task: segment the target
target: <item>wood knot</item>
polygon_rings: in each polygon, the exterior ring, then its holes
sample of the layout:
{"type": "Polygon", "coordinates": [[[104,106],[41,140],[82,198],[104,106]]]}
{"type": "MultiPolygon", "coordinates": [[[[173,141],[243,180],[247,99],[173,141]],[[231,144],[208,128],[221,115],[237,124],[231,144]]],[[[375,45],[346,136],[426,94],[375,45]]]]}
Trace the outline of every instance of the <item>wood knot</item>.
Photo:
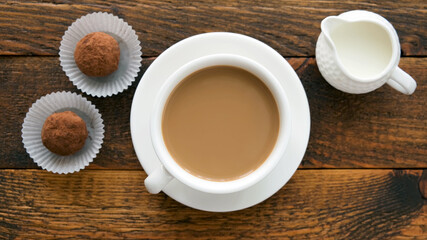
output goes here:
{"type": "Polygon", "coordinates": [[[419,181],[419,189],[421,194],[424,199],[427,199],[427,170],[424,170],[422,175],[419,181]]]}

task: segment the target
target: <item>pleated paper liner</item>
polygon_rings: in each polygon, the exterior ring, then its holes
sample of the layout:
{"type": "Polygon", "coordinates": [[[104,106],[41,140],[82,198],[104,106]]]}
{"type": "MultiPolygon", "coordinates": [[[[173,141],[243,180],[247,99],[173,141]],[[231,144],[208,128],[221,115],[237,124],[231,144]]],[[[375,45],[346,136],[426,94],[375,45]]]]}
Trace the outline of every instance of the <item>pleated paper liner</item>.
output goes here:
{"type": "Polygon", "coordinates": [[[105,97],[114,95],[122,92],[130,86],[139,72],[142,60],[140,42],[136,33],[131,26],[116,16],[106,13],[98,12],[86,15],[76,20],[68,29],[63,36],[60,47],[60,64],[68,77],[77,88],[86,93],[96,97],[105,97]],[[83,74],[75,63],[74,52],[77,44],[83,37],[92,32],[103,32],[108,34],[114,38],[119,43],[120,51],[120,59],[118,69],[110,75],[103,77],[91,77],[83,74]]]}
{"type": "Polygon", "coordinates": [[[62,92],[52,93],[42,97],[33,104],[26,115],[23,125],[22,132],[23,143],[27,152],[37,165],[46,170],[55,173],[64,174],[77,172],[89,165],[99,152],[104,139],[104,127],[101,115],[92,103],[85,98],[75,93],[67,92],[62,92]],[[83,148],[74,154],[67,156],[61,156],[50,151],[42,144],[41,133],[43,125],[47,117],[54,113],[63,112],[65,111],[72,111],[81,117],[85,121],[88,132],[88,137],[83,148]]]}

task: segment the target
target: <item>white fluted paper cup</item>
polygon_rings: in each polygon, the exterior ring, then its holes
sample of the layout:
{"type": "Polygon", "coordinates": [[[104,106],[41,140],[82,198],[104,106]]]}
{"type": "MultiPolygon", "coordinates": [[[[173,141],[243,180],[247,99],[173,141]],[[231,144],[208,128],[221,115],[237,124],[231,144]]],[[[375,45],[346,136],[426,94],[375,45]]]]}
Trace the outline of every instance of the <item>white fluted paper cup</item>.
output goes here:
{"type": "Polygon", "coordinates": [[[101,115],[92,103],[85,98],[74,93],[64,91],[52,93],[42,97],[34,103],[26,115],[23,125],[22,132],[23,143],[27,152],[37,165],[44,169],[55,173],[64,174],[77,172],[89,165],[99,152],[104,139],[104,127],[101,115]],[[88,134],[84,147],[74,154],[67,156],[62,156],[54,153],[49,150],[43,145],[41,137],[42,128],[47,117],[54,113],[63,112],[66,111],[72,111],[82,118],[86,123],[88,134]]]}
{"type": "Polygon", "coordinates": [[[60,64],[68,77],[77,88],[86,93],[96,97],[105,97],[120,93],[127,89],[131,85],[138,73],[141,65],[142,55],[140,44],[138,37],[132,27],[118,17],[108,13],[96,12],[84,16],[76,20],[68,29],[62,38],[59,54],[60,56],[60,64]],[[81,72],[75,62],[74,56],[74,52],[77,44],[83,37],[92,32],[103,32],[108,34],[114,38],[119,44],[120,50],[120,58],[118,68],[116,71],[105,77],[90,77],[81,72]]]}

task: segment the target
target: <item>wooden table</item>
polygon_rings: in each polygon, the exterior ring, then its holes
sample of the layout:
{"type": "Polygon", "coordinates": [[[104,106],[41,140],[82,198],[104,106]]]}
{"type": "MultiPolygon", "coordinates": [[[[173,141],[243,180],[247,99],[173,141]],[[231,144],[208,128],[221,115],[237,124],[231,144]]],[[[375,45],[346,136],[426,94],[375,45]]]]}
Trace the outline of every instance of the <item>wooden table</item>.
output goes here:
{"type": "Polygon", "coordinates": [[[427,2],[414,0],[400,1],[269,1],[231,0],[200,3],[188,1],[112,1],[108,3],[98,0],[75,1],[47,0],[41,2],[27,1],[1,1],[0,6],[0,208],[0,238],[10,239],[87,238],[115,239],[128,238],[169,239],[206,239],[210,238],[233,239],[249,238],[264,239],[427,239],[427,70],[427,2]],[[208,213],[185,207],[163,194],[149,195],[142,183],[146,176],[137,159],[132,146],[129,123],[131,101],[140,78],[153,60],[163,51],[176,42],[192,35],[211,31],[227,31],[245,34],[265,42],[283,55],[297,72],[307,93],[311,111],[312,129],[307,151],[299,169],[287,185],[269,199],[249,209],[228,213],[208,213]],[[78,173],[65,175],[52,174],[37,167],[23,147],[20,131],[25,115],[32,103],[45,94],[63,90],[81,93],[68,79],[59,65],[58,52],[61,38],[69,25],[79,17],[95,11],[110,12],[124,19],[135,29],[142,43],[143,65],[139,76],[127,92],[108,98],[95,98],[82,94],[99,107],[105,123],[105,142],[97,158],[84,170],[78,173]],[[381,14],[393,24],[399,34],[402,50],[400,66],[417,80],[418,87],[412,96],[403,95],[386,86],[368,94],[350,95],[332,88],[320,75],[314,56],[320,21],[327,16],[354,9],[365,9],[381,14]]]}

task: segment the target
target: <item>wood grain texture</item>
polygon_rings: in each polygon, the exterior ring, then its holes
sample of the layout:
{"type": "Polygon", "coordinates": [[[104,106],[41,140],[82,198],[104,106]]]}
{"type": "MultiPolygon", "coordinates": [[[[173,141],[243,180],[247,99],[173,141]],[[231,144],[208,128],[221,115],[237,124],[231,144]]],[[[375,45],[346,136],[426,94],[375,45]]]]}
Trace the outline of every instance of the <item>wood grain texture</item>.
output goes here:
{"type": "Polygon", "coordinates": [[[222,0],[190,1],[58,0],[0,1],[0,166],[0,239],[289,239],[427,239],[427,39],[427,1],[387,1],[291,0],[253,1],[249,0],[229,1],[222,0]],[[287,185],[269,199],[251,208],[231,213],[207,213],[183,206],[164,194],[150,195],[142,184],[146,176],[134,153],[130,135],[129,118],[132,99],[140,78],[156,56],[178,41],[196,34],[215,31],[230,31],[252,36],[270,45],[288,60],[301,79],[309,100],[311,116],[311,136],[301,167],[287,185]],[[340,92],[327,84],[318,71],[314,57],[315,46],[320,30],[320,22],[324,17],[355,9],[363,9],[379,13],[390,21],[398,32],[402,50],[401,67],[416,79],[418,86],[413,96],[405,96],[386,86],[369,94],[353,95],[340,92]],[[66,77],[59,64],[58,54],[61,38],[69,25],[81,16],[98,11],[109,12],[127,21],[138,33],[144,57],[140,73],[131,87],[123,93],[109,98],[93,98],[81,93],[66,77]],[[23,120],[30,106],[43,95],[62,90],[80,93],[95,104],[102,114],[106,132],[101,152],[90,166],[77,174],[57,175],[39,169],[25,151],[20,137],[23,120]]]}
{"type": "Polygon", "coordinates": [[[49,239],[53,238],[70,239],[96,238],[111,239],[133,238],[156,239],[210,239],[214,238],[229,239],[375,239],[425,239],[427,235],[427,201],[421,197],[417,182],[422,171],[418,170],[406,171],[376,170],[299,170],[287,185],[272,197],[258,205],[245,210],[228,213],[211,213],[195,210],[184,206],[163,194],[149,195],[143,185],[145,174],[141,171],[84,170],[80,173],[67,175],[56,175],[40,170],[0,170],[0,237],[5,238],[32,239],[49,239]]]}
{"type": "Polygon", "coordinates": [[[330,15],[336,15],[349,10],[360,9],[372,11],[380,14],[389,20],[395,27],[399,35],[404,56],[427,56],[427,50],[427,3],[423,1],[344,1],[335,0],[321,1],[317,0],[303,1],[288,0],[260,1],[245,0],[241,1],[218,0],[202,1],[127,1],[121,0],[111,1],[91,0],[87,1],[47,0],[42,2],[32,1],[8,1],[0,3],[0,55],[57,55],[61,38],[69,25],[78,18],[91,12],[100,11],[112,13],[124,19],[135,29],[142,43],[142,49],[144,56],[156,56],[174,43],[187,37],[200,33],[216,31],[225,31],[241,33],[260,39],[280,52],[283,56],[314,56],[315,45],[320,31],[320,23],[322,19],[330,15]]]}
{"type": "MultiPolygon", "coordinates": [[[[66,91],[81,93],[68,79],[59,64],[59,59],[55,57],[0,57],[0,79],[2,79],[0,91],[0,113],[2,117],[0,144],[0,168],[37,168],[37,165],[29,157],[22,144],[21,131],[23,121],[28,110],[37,99],[51,92],[66,91]]],[[[133,150],[130,134],[129,118],[132,99],[138,83],[134,83],[125,93],[106,98],[94,98],[83,94],[100,110],[105,126],[104,141],[100,153],[91,168],[142,169],[133,150]]],[[[139,80],[153,59],[144,59],[138,79],[139,80]]]]}
{"type": "MultiPolygon", "coordinates": [[[[308,168],[427,168],[427,108],[425,104],[427,100],[427,62],[421,58],[403,58],[400,65],[418,81],[417,89],[412,96],[405,96],[386,86],[368,94],[358,95],[347,94],[334,89],[321,76],[313,58],[290,58],[289,61],[300,77],[308,96],[311,114],[311,133],[309,145],[301,167],[308,168]]],[[[20,130],[26,113],[33,102],[48,93],[65,90],[80,93],[67,78],[61,68],[57,57],[0,57],[0,80],[0,113],[2,117],[0,144],[0,168],[37,168],[23,147],[20,130]]],[[[140,75],[130,88],[122,94],[107,98],[95,98],[84,95],[96,105],[103,117],[106,131],[104,143],[99,155],[88,168],[93,169],[142,169],[133,150],[130,134],[129,118],[132,99],[139,80],[153,59],[144,59],[140,75]]]]}
{"type": "Polygon", "coordinates": [[[310,106],[312,124],[310,140],[302,166],[307,167],[344,168],[418,168],[427,168],[427,108],[425,104],[427,100],[427,71],[425,58],[406,58],[401,60],[400,67],[412,75],[416,80],[418,85],[414,94],[410,96],[403,95],[386,85],[373,92],[359,95],[348,94],[335,89],[322,78],[319,72],[314,59],[294,59],[290,61],[302,81],[306,91],[310,106]]]}

